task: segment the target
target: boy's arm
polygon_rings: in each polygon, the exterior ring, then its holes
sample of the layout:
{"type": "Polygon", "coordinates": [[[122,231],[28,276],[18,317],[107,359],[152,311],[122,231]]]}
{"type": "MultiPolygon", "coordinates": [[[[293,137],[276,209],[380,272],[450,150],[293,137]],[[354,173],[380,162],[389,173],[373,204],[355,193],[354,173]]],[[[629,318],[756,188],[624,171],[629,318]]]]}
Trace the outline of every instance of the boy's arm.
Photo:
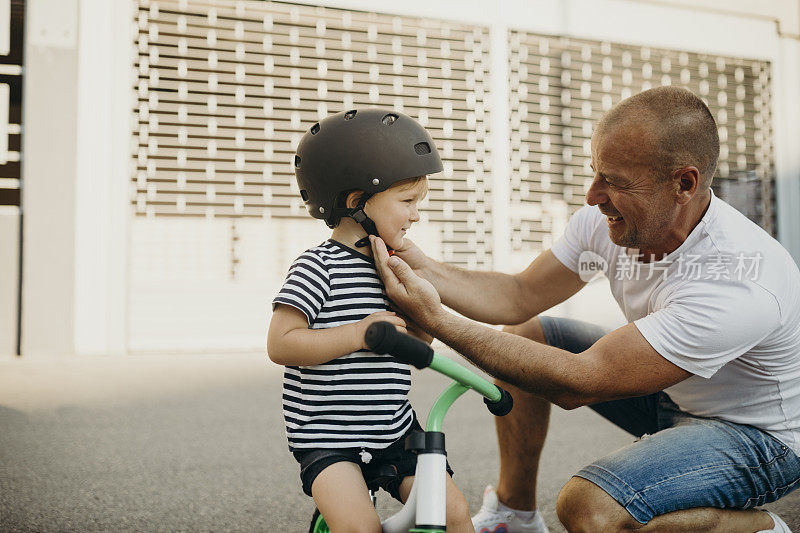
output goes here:
{"type": "Polygon", "coordinates": [[[401,332],[406,332],[405,322],[394,313],[386,311],[372,314],[355,323],[324,329],[309,329],[307,319],[304,313],[290,305],[278,304],[270,322],[267,340],[267,351],[271,360],[277,364],[293,366],[305,366],[321,364],[368,347],[364,344],[364,335],[368,326],[374,322],[383,320],[394,324],[401,332]]]}

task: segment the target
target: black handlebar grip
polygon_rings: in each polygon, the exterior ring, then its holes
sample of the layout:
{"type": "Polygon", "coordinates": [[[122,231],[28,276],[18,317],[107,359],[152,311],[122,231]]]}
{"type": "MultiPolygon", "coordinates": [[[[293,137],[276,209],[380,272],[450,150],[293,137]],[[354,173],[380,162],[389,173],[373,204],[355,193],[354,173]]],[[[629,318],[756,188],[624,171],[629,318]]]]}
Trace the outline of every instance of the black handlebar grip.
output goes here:
{"type": "Polygon", "coordinates": [[[431,363],[434,353],[432,348],[424,342],[416,338],[398,331],[394,325],[381,320],[370,325],[365,334],[365,341],[371,350],[377,354],[389,354],[401,361],[412,365],[420,369],[428,367],[431,363]]]}
{"type": "Polygon", "coordinates": [[[500,399],[495,402],[490,401],[488,398],[484,398],[484,402],[491,413],[496,416],[504,416],[511,412],[513,405],[513,398],[509,392],[498,386],[501,393],[500,399]]]}

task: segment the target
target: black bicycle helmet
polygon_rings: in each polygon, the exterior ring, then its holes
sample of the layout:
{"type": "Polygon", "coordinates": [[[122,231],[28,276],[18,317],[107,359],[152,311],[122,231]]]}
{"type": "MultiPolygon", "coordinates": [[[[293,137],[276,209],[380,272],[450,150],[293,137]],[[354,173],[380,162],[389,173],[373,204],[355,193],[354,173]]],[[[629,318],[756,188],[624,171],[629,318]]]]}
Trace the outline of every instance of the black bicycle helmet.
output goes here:
{"type": "Polygon", "coordinates": [[[336,228],[342,216],[350,216],[362,225],[368,233],[376,235],[372,222],[363,212],[363,205],[369,197],[388,188],[400,180],[441,172],[443,167],[433,140],[428,132],[409,116],[395,111],[370,108],[337,113],[313,125],[300,141],[294,159],[295,174],[303,201],[312,217],[324,220],[329,227],[336,228]],[[341,195],[356,190],[362,190],[366,193],[359,207],[353,210],[339,203],[341,195]]]}

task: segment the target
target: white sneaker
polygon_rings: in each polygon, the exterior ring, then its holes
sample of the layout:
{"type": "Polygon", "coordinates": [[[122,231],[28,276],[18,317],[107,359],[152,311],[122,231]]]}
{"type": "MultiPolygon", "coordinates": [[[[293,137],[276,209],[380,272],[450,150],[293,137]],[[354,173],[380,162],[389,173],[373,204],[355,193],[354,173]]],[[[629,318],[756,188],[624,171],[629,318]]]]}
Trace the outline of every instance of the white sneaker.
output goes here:
{"type": "Polygon", "coordinates": [[[550,533],[540,512],[536,511],[533,517],[528,522],[522,522],[513,510],[507,508],[501,509],[495,489],[490,485],[485,488],[481,510],[471,519],[476,533],[550,533]]]}
{"type": "Polygon", "coordinates": [[[773,520],[774,524],[773,528],[768,530],[763,530],[757,533],[772,533],[776,532],[783,533],[792,533],[790,529],[786,523],[776,514],[768,510],[764,510],[773,520]]]}

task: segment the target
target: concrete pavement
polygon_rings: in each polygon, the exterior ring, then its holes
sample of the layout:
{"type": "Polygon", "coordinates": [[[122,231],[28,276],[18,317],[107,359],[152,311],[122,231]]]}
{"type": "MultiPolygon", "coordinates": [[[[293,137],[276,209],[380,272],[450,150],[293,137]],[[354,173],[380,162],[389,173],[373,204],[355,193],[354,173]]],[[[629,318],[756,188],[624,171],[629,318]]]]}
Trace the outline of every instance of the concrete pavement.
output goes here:
{"type": "MultiPolygon", "coordinates": [[[[300,491],[297,466],[286,448],[280,404],[281,371],[261,354],[133,356],[121,358],[0,359],[0,531],[305,531],[314,503],[300,491]]],[[[555,408],[542,462],[539,486],[540,506],[552,531],[562,531],[554,512],[556,494],[572,472],[599,456],[631,442],[632,438],[584,408],[568,413],[555,408]]],[[[492,418],[475,395],[460,398],[445,421],[450,460],[473,512],[478,509],[484,485],[496,479],[498,464],[492,418]]],[[[447,381],[431,372],[417,372],[411,401],[422,418],[447,381]]],[[[800,530],[800,490],[772,505],[794,529],[800,530]]],[[[382,494],[377,505],[383,517],[397,508],[397,504],[382,494]]]]}

